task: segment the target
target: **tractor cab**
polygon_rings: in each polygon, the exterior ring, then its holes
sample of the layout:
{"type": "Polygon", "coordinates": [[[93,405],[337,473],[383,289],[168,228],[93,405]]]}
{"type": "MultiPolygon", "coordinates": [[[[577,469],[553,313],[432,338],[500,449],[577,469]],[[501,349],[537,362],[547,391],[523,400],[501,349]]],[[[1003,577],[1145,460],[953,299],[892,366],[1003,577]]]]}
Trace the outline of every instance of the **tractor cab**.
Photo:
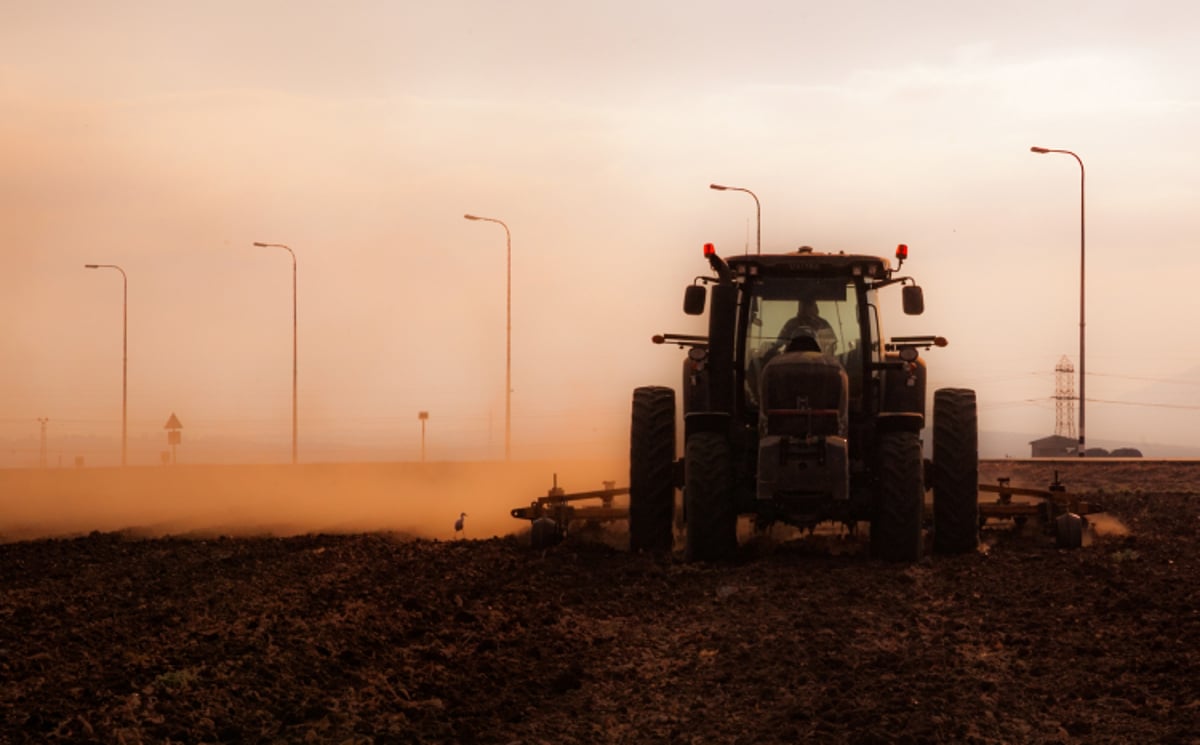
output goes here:
{"type": "MultiPolygon", "coordinates": [[[[774,359],[806,347],[821,354],[823,364],[840,366],[847,379],[847,398],[851,415],[867,416],[888,410],[924,412],[924,370],[917,349],[945,342],[935,337],[912,337],[885,342],[880,322],[878,290],[893,284],[902,284],[903,308],[908,315],[921,314],[924,305],[921,288],[906,277],[896,277],[888,259],[868,255],[818,253],[807,247],[788,254],[736,256],[724,261],[708,243],[704,253],[718,276],[701,278],[685,292],[685,312],[696,315],[705,312],[705,284],[713,284],[713,300],[709,315],[709,332],[701,349],[690,354],[692,374],[684,387],[703,379],[708,401],[690,408],[727,412],[744,421],[755,421],[761,407],[762,370],[774,359]],[[727,386],[733,394],[723,395],[727,386]]],[[[907,256],[907,245],[897,247],[897,269],[907,256]]],[[[697,404],[699,396],[692,395],[685,399],[697,404]]]]}

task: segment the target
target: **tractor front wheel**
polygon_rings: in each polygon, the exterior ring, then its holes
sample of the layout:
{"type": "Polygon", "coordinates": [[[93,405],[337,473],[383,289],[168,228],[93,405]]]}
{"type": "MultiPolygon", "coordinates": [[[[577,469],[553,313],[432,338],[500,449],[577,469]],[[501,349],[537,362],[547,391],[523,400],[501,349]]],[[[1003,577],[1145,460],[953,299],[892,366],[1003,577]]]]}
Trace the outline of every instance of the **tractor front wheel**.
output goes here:
{"type": "Polygon", "coordinates": [[[728,441],[720,435],[701,431],[689,437],[686,444],[685,463],[685,501],[686,531],[685,558],[689,561],[719,561],[731,558],[737,550],[737,511],[733,499],[732,458],[728,441]]]}
{"type": "Polygon", "coordinates": [[[870,527],[870,546],[872,556],[886,561],[901,562],[916,562],[922,554],[924,505],[923,464],[920,439],[916,432],[884,432],[879,436],[877,469],[878,487],[874,514],[870,527]]]}

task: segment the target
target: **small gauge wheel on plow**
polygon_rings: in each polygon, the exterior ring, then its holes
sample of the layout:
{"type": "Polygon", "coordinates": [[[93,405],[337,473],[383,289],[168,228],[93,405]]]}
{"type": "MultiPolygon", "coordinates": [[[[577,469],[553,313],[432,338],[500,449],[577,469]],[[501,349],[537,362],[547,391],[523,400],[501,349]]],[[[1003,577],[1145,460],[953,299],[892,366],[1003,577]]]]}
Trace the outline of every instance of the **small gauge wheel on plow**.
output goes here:
{"type": "Polygon", "coordinates": [[[543,516],[531,521],[531,547],[536,550],[549,548],[563,541],[564,533],[557,521],[547,516],[543,516]]]}
{"type": "Polygon", "coordinates": [[[1084,529],[1086,525],[1086,518],[1074,510],[1084,511],[1076,498],[1067,496],[1065,487],[1061,482],[1057,471],[1054,472],[1054,481],[1047,487],[1051,497],[1047,500],[1047,506],[1052,513],[1054,534],[1056,546],[1061,549],[1076,549],[1082,546],[1084,529]]]}
{"type": "Polygon", "coordinates": [[[1058,515],[1054,521],[1054,526],[1056,546],[1063,549],[1075,549],[1081,547],[1085,518],[1073,512],[1068,511],[1058,515]]]}

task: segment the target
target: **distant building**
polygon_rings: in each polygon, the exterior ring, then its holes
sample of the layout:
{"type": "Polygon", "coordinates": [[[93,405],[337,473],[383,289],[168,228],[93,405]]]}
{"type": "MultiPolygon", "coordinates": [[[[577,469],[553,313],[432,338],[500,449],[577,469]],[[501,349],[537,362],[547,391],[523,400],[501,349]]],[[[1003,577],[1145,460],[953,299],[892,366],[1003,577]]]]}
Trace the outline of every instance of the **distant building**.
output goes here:
{"type": "MultiPolygon", "coordinates": [[[[1075,457],[1078,453],[1078,445],[1075,439],[1059,435],[1053,435],[1029,442],[1031,449],[1031,457],[1044,457],[1048,458],[1063,457],[1075,457]]],[[[1111,451],[1097,447],[1089,447],[1085,452],[1086,457],[1143,457],[1143,453],[1139,449],[1128,447],[1118,448],[1111,451]]]]}
{"type": "Polygon", "coordinates": [[[1134,457],[1139,458],[1143,457],[1143,453],[1139,449],[1130,447],[1116,448],[1109,454],[1113,457],[1134,457]]]}
{"type": "Polygon", "coordinates": [[[1031,457],[1072,457],[1078,454],[1078,443],[1075,439],[1059,435],[1053,435],[1029,442],[1031,449],[1031,457]]]}

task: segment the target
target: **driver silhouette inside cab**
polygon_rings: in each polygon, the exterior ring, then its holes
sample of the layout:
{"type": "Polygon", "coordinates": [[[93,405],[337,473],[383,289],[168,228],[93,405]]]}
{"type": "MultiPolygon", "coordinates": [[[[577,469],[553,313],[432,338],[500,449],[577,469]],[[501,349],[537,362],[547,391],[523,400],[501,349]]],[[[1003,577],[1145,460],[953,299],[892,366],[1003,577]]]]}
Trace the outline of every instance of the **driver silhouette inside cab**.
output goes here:
{"type": "Polygon", "coordinates": [[[819,315],[816,301],[807,298],[800,300],[797,315],[785,322],[775,340],[763,343],[759,350],[749,358],[745,383],[747,400],[753,408],[758,406],[759,392],[758,387],[762,371],[768,363],[784,352],[815,352],[825,355],[835,355],[838,344],[837,336],[830,324],[819,315]]]}
{"type": "Polygon", "coordinates": [[[787,351],[818,351],[826,355],[835,355],[837,350],[837,337],[831,325],[819,315],[816,301],[804,297],[799,302],[798,314],[786,322],[779,333],[777,343],[787,351]]]}

